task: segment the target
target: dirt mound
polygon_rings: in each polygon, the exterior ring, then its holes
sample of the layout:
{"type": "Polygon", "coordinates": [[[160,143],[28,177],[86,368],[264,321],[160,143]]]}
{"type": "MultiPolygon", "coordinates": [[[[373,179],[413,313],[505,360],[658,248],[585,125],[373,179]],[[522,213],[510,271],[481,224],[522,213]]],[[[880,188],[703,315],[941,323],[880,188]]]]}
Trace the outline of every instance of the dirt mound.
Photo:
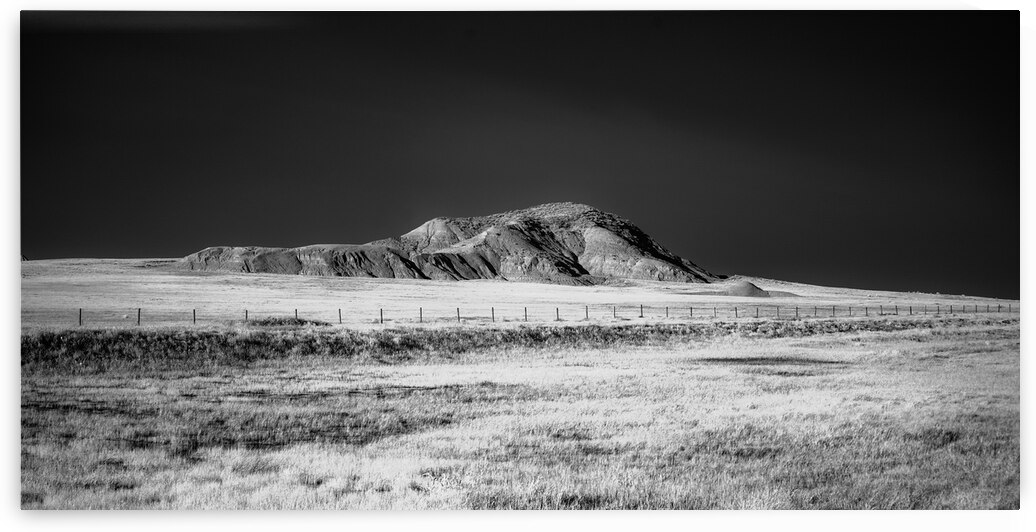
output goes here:
{"type": "Polygon", "coordinates": [[[182,259],[188,269],[316,275],[462,280],[469,279],[495,279],[572,284],[589,284],[618,279],[635,279],[692,282],[710,282],[718,279],[715,275],[667,250],[629,221],[587,205],[572,203],[551,203],[520,210],[478,217],[433,219],[403,235],[359,245],[308,246],[299,248],[220,247],[205,249],[182,259]]]}
{"type": "Polygon", "coordinates": [[[727,288],[724,292],[725,295],[747,297],[761,297],[766,298],[771,296],[770,292],[762,289],[750,282],[746,281],[740,281],[727,288]]]}

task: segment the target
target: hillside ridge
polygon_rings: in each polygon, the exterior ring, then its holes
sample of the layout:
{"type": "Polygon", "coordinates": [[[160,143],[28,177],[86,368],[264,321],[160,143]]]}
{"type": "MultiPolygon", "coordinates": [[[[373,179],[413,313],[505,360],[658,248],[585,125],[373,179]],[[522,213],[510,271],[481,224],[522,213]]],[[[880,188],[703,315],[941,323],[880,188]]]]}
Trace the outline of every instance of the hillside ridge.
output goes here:
{"type": "Polygon", "coordinates": [[[719,278],[697,265],[672,253],[628,220],[585,204],[560,202],[482,216],[464,217],[436,217],[402,235],[361,244],[312,245],[289,248],[222,246],[206,248],[181,259],[183,266],[192,270],[204,270],[312,275],[456,280],[491,279],[589,285],[620,279],[632,279],[689,282],[710,282],[719,278]]]}

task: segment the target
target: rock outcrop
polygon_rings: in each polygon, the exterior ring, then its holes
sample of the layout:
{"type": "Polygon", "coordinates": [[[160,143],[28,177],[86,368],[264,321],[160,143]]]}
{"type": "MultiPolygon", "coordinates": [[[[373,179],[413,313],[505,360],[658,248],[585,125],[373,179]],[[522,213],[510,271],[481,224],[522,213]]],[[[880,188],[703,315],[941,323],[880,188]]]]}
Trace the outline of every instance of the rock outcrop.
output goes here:
{"type": "Polygon", "coordinates": [[[695,282],[711,282],[717,277],[693,263],[671,253],[627,220],[586,205],[570,203],[552,203],[521,210],[479,217],[459,218],[435,218],[401,236],[358,245],[316,245],[294,248],[234,247],[210,247],[185,257],[182,262],[188,269],[314,275],[458,280],[495,279],[571,284],[592,284],[614,279],[632,279],[695,282]]]}

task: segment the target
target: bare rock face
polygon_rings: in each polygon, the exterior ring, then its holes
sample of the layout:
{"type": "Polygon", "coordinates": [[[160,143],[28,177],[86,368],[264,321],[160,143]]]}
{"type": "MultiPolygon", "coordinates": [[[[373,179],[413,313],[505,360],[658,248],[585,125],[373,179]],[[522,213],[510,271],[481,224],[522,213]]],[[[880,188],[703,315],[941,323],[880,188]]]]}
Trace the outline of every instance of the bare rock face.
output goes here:
{"type": "Polygon", "coordinates": [[[402,236],[356,245],[308,246],[297,248],[225,247],[208,248],[183,258],[183,263],[189,269],[317,275],[458,280],[475,279],[496,279],[571,284],[592,284],[612,279],[635,279],[692,282],[710,282],[717,277],[702,268],[671,253],[627,220],[586,205],[570,203],[552,203],[521,210],[479,217],[461,218],[434,218],[402,236]]]}
{"type": "Polygon", "coordinates": [[[397,251],[389,248],[355,245],[309,246],[297,248],[235,247],[210,247],[185,257],[182,261],[189,270],[229,271],[253,273],[272,273],[300,275],[406,278],[425,278],[413,262],[397,251]]]}

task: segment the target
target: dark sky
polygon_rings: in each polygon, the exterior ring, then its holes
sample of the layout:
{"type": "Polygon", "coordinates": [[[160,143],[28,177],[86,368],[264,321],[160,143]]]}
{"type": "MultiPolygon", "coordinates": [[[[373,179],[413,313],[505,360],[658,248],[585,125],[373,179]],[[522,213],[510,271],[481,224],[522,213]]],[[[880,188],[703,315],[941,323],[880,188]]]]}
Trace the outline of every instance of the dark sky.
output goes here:
{"type": "Polygon", "coordinates": [[[131,13],[23,12],[21,24],[22,251],[29,257],[177,257],[211,245],[295,246],[316,243],[359,243],[403,233],[433,217],[489,214],[554,201],[584,202],[628,218],[673,251],[715,272],[745,274],[835,286],[1019,297],[1019,18],[1017,12],[892,12],[384,13],[131,13]]]}

